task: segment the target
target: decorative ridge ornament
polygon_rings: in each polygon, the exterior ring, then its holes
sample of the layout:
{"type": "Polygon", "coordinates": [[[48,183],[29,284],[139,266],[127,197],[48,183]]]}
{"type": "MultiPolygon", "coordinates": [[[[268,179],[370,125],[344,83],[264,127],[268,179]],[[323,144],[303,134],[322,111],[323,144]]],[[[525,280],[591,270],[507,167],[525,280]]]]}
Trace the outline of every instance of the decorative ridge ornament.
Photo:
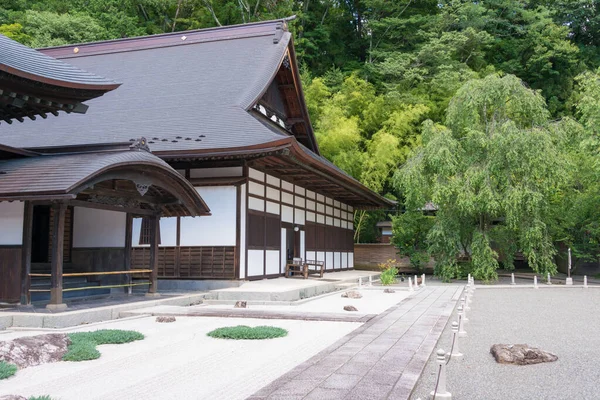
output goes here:
{"type": "Polygon", "coordinates": [[[130,150],[144,151],[151,152],[146,139],[145,137],[141,137],[141,138],[135,140],[129,147],[130,150]]]}

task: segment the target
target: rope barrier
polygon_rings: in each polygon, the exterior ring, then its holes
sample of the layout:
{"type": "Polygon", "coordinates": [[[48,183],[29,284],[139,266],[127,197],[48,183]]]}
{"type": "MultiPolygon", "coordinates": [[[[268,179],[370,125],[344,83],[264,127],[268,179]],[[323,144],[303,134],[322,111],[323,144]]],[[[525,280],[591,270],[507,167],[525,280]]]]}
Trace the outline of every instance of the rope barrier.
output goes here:
{"type": "MultiPolygon", "coordinates": [[[[90,289],[99,289],[112,288],[127,287],[147,285],[151,285],[150,281],[146,282],[126,284],[97,286],[92,286],[73,288],[64,289],[61,291],[66,292],[90,289]]],[[[29,292],[51,292],[51,289],[29,289],[29,292]]]]}
{"type": "MultiPolygon", "coordinates": [[[[69,273],[63,274],[63,277],[92,276],[103,275],[108,275],[131,274],[146,273],[150,273],[153,271],[150,269],[133,269],[126,271],[118,271],[96,272],[74,273],[69,273]]],[[[34,277],[50,277],[53,275],[49,274],[35,273],[30,273],[29,276],[34,277]]]]}

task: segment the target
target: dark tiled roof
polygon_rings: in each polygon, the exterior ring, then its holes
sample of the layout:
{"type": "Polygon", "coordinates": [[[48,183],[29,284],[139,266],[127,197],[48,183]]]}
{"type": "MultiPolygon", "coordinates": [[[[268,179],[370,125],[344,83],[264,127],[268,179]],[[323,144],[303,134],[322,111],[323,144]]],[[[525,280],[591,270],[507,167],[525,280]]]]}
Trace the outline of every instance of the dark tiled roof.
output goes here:
{"type": "Polygon", "coordinates": [[[110,88],[116,88],[119,84],[116,82],[83,70],[67,63],[56,59],[21,44],[0,34],[0,70],[24,78],[57,86],[73,88],[94,89],[102,90],[110,88]]]}
{"type": "Polygon", "coordinates": [[[45,199],[62,197],[66,198],[73,197],[87,186],[91,180],[101,177],[103,173],[110,172],[118,176],[119,172],[113,171],[127,171],[142,170],[149,173],[153,170],[168,178],[168,185],[179,188],[184,193],[187,200],[186,206],[192,215],[205,215],[211,211],[190,183],[165,162],[147,151],[125,150],[108,152],[34,156],[25,158],[0,161],[0,200],[45,199]]]}
{"type": "MultiPolygon", "coordinates": [[[[146,38],[129,40],[141,41],[142,50],[126,51],[119,47],[129,45],[128,40],[114,41],[113,51],[103,50],[100,55],[91,51],[101,44],[78,45],[79,55],[65,58],[70,63],[97,74],[110,76],[124,83],[118,90],[87,102],[90,108],[85,115],[66,115],[37,124],[30,121],[0,130],[0,143],[16,147],[35,148],[127,141],[143,135],[147,138],[152,151],[197,150],[252,146],[277,140],[283,137],[267,129],[246,111],[267,87],[276,72],[289,44],[290,33],[277,28],[281,21],[276,21],[270,24],[262,24],[258,32],[250,31],[245,37],[240,33],[231,40],[212,40],[208,37],[194,41],[194,32],[167,35],[173,44],[147,48],[146,38]]],[[[53,56],[64,54],[66,48],[42,50],[53,56]]],[[[152,40],[164,39],[162,34],[152,40]]]]}

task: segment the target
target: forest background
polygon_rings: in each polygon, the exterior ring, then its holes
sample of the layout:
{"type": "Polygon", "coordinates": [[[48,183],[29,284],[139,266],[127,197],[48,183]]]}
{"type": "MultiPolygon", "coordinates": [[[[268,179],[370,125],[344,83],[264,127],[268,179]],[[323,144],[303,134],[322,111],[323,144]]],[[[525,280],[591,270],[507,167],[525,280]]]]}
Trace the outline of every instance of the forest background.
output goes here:
{"type": "Polygon", "coordinates": [[[306,100],[322,154],[373,190],[398,201],[398,209],[356,213],[356,242],[377,241],[376,221],[394,219],[394,244],[419,269],[432,255],[436,261],[436,273],[447,280],[472,271],[479,279],[494,280],[498,267],[513,268],[515,258],[523,257],[537,273],[556,272],[556,263],[568,247],[572,248],[576,263],[597,262],[600,254],[600,135],[600,1],[592,0],[303,0],[0,0],[0,33],[34,48],[194,29],[296,16],[290,23],[301,68],[306,100]],[[435,217],[421,212],[426,204],[437,208],[435,217]]]}

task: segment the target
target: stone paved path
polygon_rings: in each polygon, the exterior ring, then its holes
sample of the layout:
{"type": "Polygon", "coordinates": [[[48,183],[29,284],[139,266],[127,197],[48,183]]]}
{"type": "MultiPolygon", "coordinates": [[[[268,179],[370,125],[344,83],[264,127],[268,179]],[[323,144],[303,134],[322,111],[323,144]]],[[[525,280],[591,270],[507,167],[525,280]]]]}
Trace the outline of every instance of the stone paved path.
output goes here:
{"type": "Polygon", "coordinates": [[[379,315],[318,354],[260,390],[248,399],[253,400],[348,399],[364,400],[369,399],[408,399],[455,306],[463,287],[450,286],[425,287],[410,297],[379,315]]]}

